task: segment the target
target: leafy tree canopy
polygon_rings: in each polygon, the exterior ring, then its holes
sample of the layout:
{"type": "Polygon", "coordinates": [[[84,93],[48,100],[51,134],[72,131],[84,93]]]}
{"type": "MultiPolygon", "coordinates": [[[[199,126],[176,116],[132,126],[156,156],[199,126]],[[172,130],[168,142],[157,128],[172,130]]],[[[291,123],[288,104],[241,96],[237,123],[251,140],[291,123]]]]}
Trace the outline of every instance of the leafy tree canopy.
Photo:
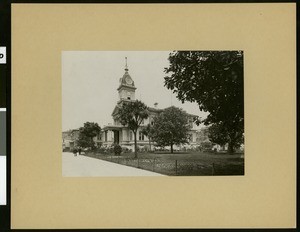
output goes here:
{"type": "Polygon", "coordinates": [[[227,129],[223,127],[218,125],[219,124],[212,124],[212,125],[208,127],[208,137],[211,142],[219,145],[223,146],[227,143],[229,139],[229,135],[227,129]]]}
{"type": "Polygon", "coordinates": [[[190,127],[188,123],[188,115],[182,110],[176,107],[172,106],[164,110],[164,111],[154,118],[154,122],[152,132],[152,139],[160,146],[171,146],[171,153],[173,153],[173,145],[177,145],[187,143],[189,140],[189,133],[190,127]]]}
{"type": "Polygon", "coordinates": [[[86,136],[87,137],[92,138],[98,135],[101,129],[99,125],[97,123],[91,122],[87,122],[83,124],[85,125],[78,130],[80,130],[80,134],[82,134],[86,136]]]}
{"type": "Polygon", "coordinates": [[[134,101],[126,102],[124,102],[121,104],[116,115],[116,119],[119,120],[122,125],[126,126],[131,130],[132,130],[134,134],[135,150],[135,158],[137,158],[137,131],[144,119],[147,119],[149,115],[148,107],[142,102],[138,100],[134,101]]]}
{"type": "Polygon", "coordinates": [[[79,136],[77,140],[77,145],[80,147],[86,148],[90,148],[93,149],[94,147],[94,142],[95,141],[91,140],[92,139],[88,137],[83,134],[79,134],[79,136]]]}
{"type": "Polygon", "coordinates": [[[141,130],[141,133],[150,138],[152,138],[152,134],[154,133],[153,128],[149,123],[148,125],[141,130]]]}
{"type": "Polygon", "coordinates": [[[197,102],[201,111],[209,112],[208,117],[203,121],[206,125],[222,121],[243,122],[244,116],[243,81],[243,53],[239,51],[179,51],[171,53],[169,57],[170,65],[169,67],[165,69],[165,72],[171,75],[165,77],[165,86],[177,93],[177,97],[183,103],[186,101],[197,102]]]}
{"type": "Polygon", "coordinates": [[[83,127],[80,127],[79,130],[78,145],[81,147],[90,148],[94,148],[94,143],[93,138],[98,135],[101,130],[100,126],[96,123],[92,122],[86,122],[83,127]]]}
{"type": "Polygon", "coordinates": [[[231,142],[235,140],[232,136],[243,134],[244,130],[244,94],[243,87],[244,83],[243,78],[243,52],[239,51],[175,51],[169,55],[170,66],[164,70],[167,75],[165,78],[165,86],[177,94],[177,98],[183,103],[186,101],[197,102],[200,110],[210,113],[206,118],[198,121],[198,123],[204,123],[205,125],[216,124],[225,128],[222,128],[229,133],[229,138],[227,142],[231,142]]]}
{"type": "Polygon", "coordinates": [[[116,116],[117,120],[119,120],[122,125],[127,126],[128,126],[128,128],[134,132],[136,132],[139,127],[143,121],[143,120],[148,118],[149,114],[148,107],[142,102],[138,100],[134,101],[121,103],[123,104],[120,107],[116,116]]]}
{"type": "Polygon", "coordinates": [[[244,139],[244,137],[242,131],[237,131],[229,130],[221,123],[217,123],[210,125],[208,129],[208,134],[209,140],[213,143],[218,144],[222,146],[228,143],[228,151],[231,153],[243,143],[244,139]]]}

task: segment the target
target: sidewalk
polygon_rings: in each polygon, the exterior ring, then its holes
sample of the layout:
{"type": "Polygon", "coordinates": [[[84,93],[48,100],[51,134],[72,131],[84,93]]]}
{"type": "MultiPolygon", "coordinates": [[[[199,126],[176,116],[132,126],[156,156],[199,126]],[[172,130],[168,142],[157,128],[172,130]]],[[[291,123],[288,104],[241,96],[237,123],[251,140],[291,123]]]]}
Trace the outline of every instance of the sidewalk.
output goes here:
{"type": "Polygon", "coordinates": [[[74,153],[64,152],[62,154],[62,173],[63,177],[80,177],[115,176],[121,177],[128,176],[164,176],[164,175],[153,172],[131,167],[126,166],[101,160],[88,157],[80,155],[74,156],[74,153]]]}

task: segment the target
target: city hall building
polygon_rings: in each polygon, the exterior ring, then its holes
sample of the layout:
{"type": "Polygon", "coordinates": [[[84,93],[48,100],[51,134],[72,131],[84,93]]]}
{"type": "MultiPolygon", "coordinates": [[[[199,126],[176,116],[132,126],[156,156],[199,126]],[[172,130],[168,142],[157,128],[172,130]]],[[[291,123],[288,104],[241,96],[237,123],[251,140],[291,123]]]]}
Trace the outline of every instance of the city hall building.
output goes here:
{"type": "MultiPolygon", "coordinates": [[[[134,136],[133,132],[126,127],[121,124],[117,119],[116,115],[118,114],[118,111],[123,102],[135,101],[135,92],[136,88],[133,80],[129,74],[127,64],[125,68],[125,73],[122,78],[119,79],[119,86],[117,90],[119,95],[119,99],[112,113],[113,123],[103,127],[100,136],[94,141],[103,146],[109,146],[113,144],[119,144],[124,147],[134,150],[134,136]]],[[[137,133],[137,145],[141,148],[149,149],[149,139],[144,135],[141,132],[142,129],[149,124],[153,125],[153,118],[165,109],[157,109],[157,103],[155,103],[153,107],[149,107],[149,117],[143,121],[137,133]]],[[[192,146],[196,145],[196,129],[194,129],[195,125],[193,122],[196,115],[188,114],[188,122],[190,126],[190,142],[187,146],[192,146]]],[[[154,146],[156,144],[150,143],[154,146]]],[[[153,149],[153,146],[150,147],[153,149]]],[[[173,147],[176,149],[176,146],[173,147]]]]}

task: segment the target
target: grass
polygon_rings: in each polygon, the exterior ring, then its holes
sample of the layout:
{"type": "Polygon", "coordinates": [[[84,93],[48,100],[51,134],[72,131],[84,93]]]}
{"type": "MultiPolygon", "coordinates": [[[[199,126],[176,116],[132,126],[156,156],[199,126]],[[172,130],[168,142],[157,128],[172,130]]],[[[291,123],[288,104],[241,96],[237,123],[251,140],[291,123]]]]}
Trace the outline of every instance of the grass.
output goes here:
{"type": "Polygon", "coordinates": [[[240,154],[212,153],[198,152],[176,152],[172,154],[168,153],[138,153],[138,159],[135,159],[133,153],[126,153],[119,156],[99,154],[92,155],[92,157],[101,159],[125,165],[157,172],[162,174],[171,175],[191,176],[212,175],[244,175],[244,160],[240,154]]]}

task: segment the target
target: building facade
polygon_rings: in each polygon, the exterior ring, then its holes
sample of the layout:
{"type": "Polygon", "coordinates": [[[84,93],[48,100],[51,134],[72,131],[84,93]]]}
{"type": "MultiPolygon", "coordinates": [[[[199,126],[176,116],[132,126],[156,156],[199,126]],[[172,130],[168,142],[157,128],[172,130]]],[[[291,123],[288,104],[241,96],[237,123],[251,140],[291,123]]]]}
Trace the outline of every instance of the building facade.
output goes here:
{"type": "Polygon", "coordinates": [[[79,136],[79,129],[72,129],[74,130],[70,130],[62,132],[62,141],[63,139],[62,147],[63,151],[70,151],[75,148],[77,147],[77,140],[79,136]]]}

